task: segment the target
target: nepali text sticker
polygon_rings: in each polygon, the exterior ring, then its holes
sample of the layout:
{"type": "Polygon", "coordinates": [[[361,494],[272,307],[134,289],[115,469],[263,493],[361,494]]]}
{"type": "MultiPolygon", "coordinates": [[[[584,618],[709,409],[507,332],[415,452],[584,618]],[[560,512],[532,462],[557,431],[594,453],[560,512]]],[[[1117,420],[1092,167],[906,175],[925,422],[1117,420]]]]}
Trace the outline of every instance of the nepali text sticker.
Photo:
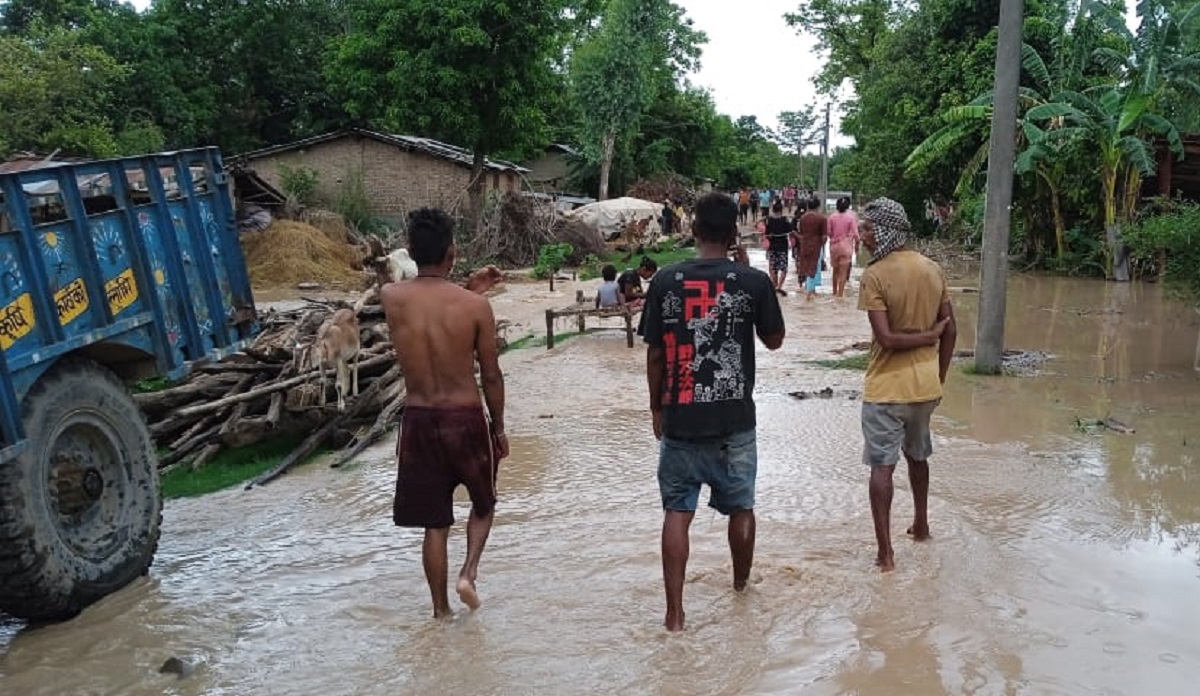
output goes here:
{"type": "Polygon", "coordinates": [[[138,298],[138,289],[132,269],[127,269],[105,284],[106,297],[110,307],[112,315],[115,316],[136,302],[138,298]]]}
{"type": "Polygon", "coordinates": [[[56,308],[60,323],[64,327],[86,312],[89,306],[87,291],[82,279],[78,278],[54,294],[56,308]]]}
{"type": "Polygon", "coordinates": [[[13,302],[0,310],[0,349],[6,350],[19,340],[31,332],[35,322],[32,299],[30,293],[24,293],[13,302]]]}

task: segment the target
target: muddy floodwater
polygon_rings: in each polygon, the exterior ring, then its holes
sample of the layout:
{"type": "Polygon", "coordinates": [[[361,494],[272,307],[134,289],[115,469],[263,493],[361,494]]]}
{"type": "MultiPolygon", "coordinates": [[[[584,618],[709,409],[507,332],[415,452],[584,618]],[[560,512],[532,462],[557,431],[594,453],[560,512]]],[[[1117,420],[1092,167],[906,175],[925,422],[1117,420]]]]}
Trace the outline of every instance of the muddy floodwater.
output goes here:
{"type": "MultiPolygon", "coordinates": [[[[1007,346],[1053,354],[1036,377],[982,378],[954,369],[936,420],[930,507],[933,541],[915,545],[902,536],[913,507],[901,470],[893,516],[898,571],[876,573],[859,424],[859,404],[844,393],[861,387],[861,373],[824,369],[809,362],[870,336],[864,315],[847,306],[785,298],[789,337],[780,352],[759,351],[759,437],[758,544],[751,588],[744,596],[732,593],[723,519],[706,509],[696,515],[685,596],[689,630],[675,637],[663,633],[655,443],[647,417],[642,350],[626,350],[619,324],[555,348],[518,350],[505,356],[512,455],[501,467],[498,518],[480,570],[481,611],[433,623],[420,565],[420,533],[391,526],[394,435],[342,472],[312,464],[261,490],[235,490],[166,504],[162,543],[150,578],[95,605],[73,621],[36,630],[0,620],[0,694],[54,694],[1184,694],[1200,693],[1200,314],[1164,298],[1161,287],[1014,276],[1008,302],[1007,346]],[[157,672],[170,656],[195,668],[185,679],[157,672]],[[835,398],[798,400],[789,392],[833,387],[835,398]],[[1086,427],[1108,417],[1131,427],[1132,433],[1086,427]]],[[[975,294],[955,294],[962,348],[973,346],[975,294]]],[[[495,299],[497,314],[519,314],[530,290],[515,288],[495,299]]],[[[462,559],[467,504],[462,497],[451,541],[452,564],[462,559]]],[[[951,284],[973,285],[965,274],[951,284]]]]}

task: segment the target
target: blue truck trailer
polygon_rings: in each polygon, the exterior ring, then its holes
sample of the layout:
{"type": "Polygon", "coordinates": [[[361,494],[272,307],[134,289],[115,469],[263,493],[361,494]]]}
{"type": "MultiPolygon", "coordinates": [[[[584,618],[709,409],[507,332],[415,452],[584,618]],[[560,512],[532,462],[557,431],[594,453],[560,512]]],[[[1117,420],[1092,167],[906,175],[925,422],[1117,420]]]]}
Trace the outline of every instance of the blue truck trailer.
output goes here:
{"type": "Polygon", "coordinates": [[[205,148],[80,164],[51,165],[0,175],[0,611],[33,621],[63,619],[147,572],[157,547],[162,509],[155,448],[146,423],[129,393],[128,384],[150,377],[182,378],[195,363],[219,359],[244,347],[259,331],[249,278],[238,240],[230,187],[218,149],[205,148]]]}

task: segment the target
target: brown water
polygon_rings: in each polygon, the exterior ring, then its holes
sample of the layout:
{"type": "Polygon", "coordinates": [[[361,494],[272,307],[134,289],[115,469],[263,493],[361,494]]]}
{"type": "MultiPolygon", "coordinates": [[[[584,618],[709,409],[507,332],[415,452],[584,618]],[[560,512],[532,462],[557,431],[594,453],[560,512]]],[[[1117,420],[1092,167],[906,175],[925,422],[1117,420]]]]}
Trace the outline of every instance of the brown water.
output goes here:
{"type": "MultiPolygon", "coordinates": [[[[1200,315],[1164,300],[1157,288],[1026,277],[1012,281],[1007,344],[1057,355],[1037,378],[978,378],[954,371],[937,421],[930,514],[935,540],[921,546],[899,540],[895,574],[876,573],[855,400],[795,400],[786,393],[800,389],[861,387],[861,374],[827,371],[804,362],[867,336],[866,320],[853,309],[787,298],[790,338],[781,352],[760,355],[759,539],[753,587],[744,597],[732,594],[723,520],[707,510],[697,514],[685,598],[690,630],[677,637],[662,632],[655,447],[646,416],[641,351],[628,351],[618,330],[569,341],[554,351],[522,351],[506,356],[513,455],[501,468],[501,507],[481,571],[482,611],[433,623],[419,561],[419,534],[390,526],[393,439],[371,450],[349,471],[309,466],[264,489],[168,503],[162,544],[151,578],[104,601],[69,623],[33,630],[0,623],[0,694],[1195,694],[1200,672],[1200,377],[1194,366],[1200,315]],[[1080,432],[1074,419],[1110,416],[1129,424],[1137,433],[1080,432]],[[183,681],[156,672],[170,655],[197,665],[183,681]]],[[[956,296],[965,347],[972,345],[973,295],[956,296]]],[[[893,532],[901,534],[912,504],[900,475],[893,532]]],[[[462,525],[452,533],[451,558],[462,559],[462,525]]]]}

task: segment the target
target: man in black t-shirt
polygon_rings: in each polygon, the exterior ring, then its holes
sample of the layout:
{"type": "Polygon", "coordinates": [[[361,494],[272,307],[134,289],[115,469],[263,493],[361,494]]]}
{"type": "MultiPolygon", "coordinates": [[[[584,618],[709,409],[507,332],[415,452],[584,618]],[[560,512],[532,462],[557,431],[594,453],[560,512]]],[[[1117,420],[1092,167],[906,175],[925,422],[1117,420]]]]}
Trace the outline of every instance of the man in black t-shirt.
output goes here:
{"type": "Polygon", "coordinates": [[[744,590],[752,565],[755,530],[754,503],[757,460],[755,407],[752,396],[755,377],[755,336],[771,350],[780,348],[785,334],[783,318],[773,284],[766,274],[750,267],[744,247],[736,247],[736,262],[728,257],[737,240],[738,206],[725,195],[709,194],[697,201],[693,226],[698,258],[667,267],[657,274],[647,293],[640,332],[648,345],[647,370],[654,435],[661,441],[658,477],[665,517],[662,542],[667,608],[664,624],[669,631],[683,630],[682,592],[688,554],[688,533],[702,485],[710,486],[710,506],[728,516],[735,591],[744,590]]]}

